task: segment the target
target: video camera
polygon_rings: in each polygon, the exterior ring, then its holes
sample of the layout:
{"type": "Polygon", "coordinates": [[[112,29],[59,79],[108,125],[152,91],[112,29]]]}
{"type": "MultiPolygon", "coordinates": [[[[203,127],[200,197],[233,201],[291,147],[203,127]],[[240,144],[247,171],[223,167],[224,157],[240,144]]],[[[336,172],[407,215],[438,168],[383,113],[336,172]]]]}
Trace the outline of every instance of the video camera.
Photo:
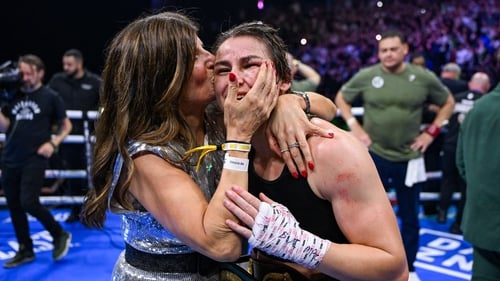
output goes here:
{"type": "Polygon", "coordinates": [[[11,61],[5,61],[0,67],[0,100],[4,102],[10,101],[14,98],[16,91],[21,84],[22,79],[22,75],[16,65],[11,61]]]}

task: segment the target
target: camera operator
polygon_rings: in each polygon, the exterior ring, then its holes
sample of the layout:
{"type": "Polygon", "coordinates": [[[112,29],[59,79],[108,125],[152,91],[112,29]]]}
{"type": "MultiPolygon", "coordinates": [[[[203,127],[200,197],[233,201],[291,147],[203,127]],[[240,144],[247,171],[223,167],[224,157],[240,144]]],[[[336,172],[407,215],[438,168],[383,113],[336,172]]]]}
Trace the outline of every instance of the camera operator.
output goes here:
{"type": "Polygon", "coordinates": [[[40,58],[31,54],[20,56],[18,63],[21,78],[20,85],[9,103],[2,107],[0,115],[0,131],[7,133],[2,154],[2,185],[19,245],[16,255],[4,264],[3,268],[12,268],[34,260],[33,242],[30,236],[27,213],[39,220],[52,237],[54,246],[53,259],[58,260],[66,255],[71,241],[71,234],[63,229],[61,225],[56,221],[48,209],[40,203],[39,197],[45,176],[45,170],[48,164],[48,160],[71,130],[72,125],[66,114],[63,101],[54,91],[43,85],[42,81],[45,71],[44,63],[40,58]],[[58,132],[52,137],[55,125],[58,132]]]}

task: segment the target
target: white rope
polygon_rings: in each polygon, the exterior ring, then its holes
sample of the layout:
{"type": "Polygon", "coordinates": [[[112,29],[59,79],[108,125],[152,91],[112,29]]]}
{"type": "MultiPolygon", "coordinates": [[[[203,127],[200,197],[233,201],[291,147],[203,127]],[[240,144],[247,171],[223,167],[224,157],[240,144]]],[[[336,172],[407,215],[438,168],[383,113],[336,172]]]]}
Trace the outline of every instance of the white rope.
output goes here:
{"type": "MultiPolygon", "coordinates": [[[[40,198],[41,203],[45,205],[74,204],[82,204],[84,196],[52,196],[42,195],[40,198]]],[[[89,176],[86,170],[45,170],[45,178],[84,178],[89,176]]],[[[66,113],[69,119],[82,119],[85,114],[86,118],[92,120],[96,120],[99,115],[99,111],[89,111],[67,110],[66,113]]],[[[435,201],[439,200],[439,192],[420,192],[420,201],[435,201]]],[[[86,143],[84,135],[69,135],[64,139],[63,143],[86,143]]],[[[441,171],[433,171],[431,172],[427,172],[427,179],[440,179],[442,175],[441,171]]],[[[364,112],[363,107],[352,107],[352,113],[357,116],[362,116],[364,112]]],[[[394,192],[387,192],[389,199],[393,200],[397,199],[394,192]]],[[[0,196],[0,206],[6,206],[5,197],[0,196]]],[[[458,200],[460,197],[460,193],[453,193],[453,200],[458,200]]],[[[0,134],[0,142],[5,141],[5,134],[0,134]]],[[[95,143],[95,136],[89,136],[90,142],[95,143]]],[[[337,113],[340,117],[340,112],[337,113]]]]}
{"type": "MultiPolygon", "coordinates": [[[[40,196],[40,201],[42,205],[63,205],[82,204],[83,202],[84,196],[40,196]]],[[[0,199],[0,206],[6,206],[6,201],[5,197],[1,196],[0,199]]]]}
{"type": "MultiPolygon", "coordinates": [[[[438,192],[420,192],[420,201],[438,201],[440,197],[440,193],[438,192]]],[[[390,191],[388,192],[387,193],[388,197],[390,200],[395,202],[397,200],[395,191],[390,191]]],[[[452,200],[457,201],[459,200],[461,195],[459,192],[455,192],[454,194],[453,192],[452,200]]]]}
{"type": "MultiPolygon", "coordinates": [[[[45,177],[48,178],[83,178],[87,176],[87,171],[85,170],[55,170],[49,169],[45,171],[45,177]]],[[[0,177],[2,173],[0,169],[0,177]]]]}
{"type": "MultiPolygon", "coordinates": [[[[63,170],[49,169],[45,171],[45,178],[51,179],[56,178],[64,178],[68,179],[85,178],[89,176],[88,170],[63,170]]],[[[44,205],[78,204],[83,203],[84,196],[48,196],[43,194],[40,197],[40,202],[44,205]]],[[[81,119],[96,120],[99,115],[99,111],[89,111],[67,110],[66,113],[69,119],[81,119]]],[[[69,135],[64,139],[63,143],[69,143],[88,144],[85,135],[69,135]]],[[[6,200],[4,196],[0,196],[0,206],[6,206],[6,200]]],[[[87,130],[87,138],[91,143],[95,143],[95,136],[89,136],[87,130]]],[[[5,141],[5,134],[1,133],[0,136],[0,142],[5,141]]],[[[90,149],[87,144],[85,149],[90,149]]],[[[85,124],[88,120],[84,120],[85,124]]],[[[88,126],[84,129],[88,130],[88,126]]],[[[87,154],[88,158],[91,155],[87,154]]],[[[0,171],[0,177],[1,175],[1,169],[0,171]]],[[[89,180],[89,185],[91,184],[89,180]]]]}
{"type": "MultiPolygon", "coordinates": [[[[53,205],[74,204],[80,204],[83,202],[84,196],[55,196],[41,195],[40,198],[40,202],[44,205],[53,205]]],[[[420,201],[435,201],[439,200],[439,196],[440,196],[438,192],[420,192],[420,201]]],[[[388,197],[391,201],[396,201],[396,195],[394,191],[392,191],[387,193],[388,197]]],[[[458,201],[461,195],[457,192],[453,193],[452,200],[458,201]]],[[[0,206],[6,206],[6,201],[4,196],[0,196],[0,206]]]]}
{"type": "MultiPolygon", "coordinates": [[[[85,111],[87,112],[76,110],[67,110],[66,113],[69,119],[83,119],[83,116],[86,115],[86,119],[95,120],[97,119],[99,115],[99,111],[85,111]]],[[[63,141],[63,143],[85,143],[85,139],[83,135],[68,135],[63,141]]],[[[4,142],[5,140],[5,135],[4,133],[0,133],[0,142],[4,142]]],[[[90,138],[91,142],[95,142],[95,138],[94,136],[90,136],[90,138]]]]}

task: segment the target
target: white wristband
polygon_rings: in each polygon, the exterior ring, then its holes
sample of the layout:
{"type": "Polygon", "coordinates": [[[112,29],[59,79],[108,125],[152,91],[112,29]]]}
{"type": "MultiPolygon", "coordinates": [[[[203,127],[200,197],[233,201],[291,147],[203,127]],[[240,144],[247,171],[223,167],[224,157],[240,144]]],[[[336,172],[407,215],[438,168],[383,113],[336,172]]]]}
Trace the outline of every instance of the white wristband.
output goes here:
{"type": "Polygon", "coordinates": [[[223,168],[226,169],[238,171],[247,172],[248,170],[249,160],[244,158],[242,158],[232,157],[226,154],[224,158],[224,163],[223,168]]]}
{"type": "Polygon", "coordinates": [[[346,124],[350,127],[356,123],[357,121],[358,120],[354,117],[351,117],[346,120],[346,124]]]}

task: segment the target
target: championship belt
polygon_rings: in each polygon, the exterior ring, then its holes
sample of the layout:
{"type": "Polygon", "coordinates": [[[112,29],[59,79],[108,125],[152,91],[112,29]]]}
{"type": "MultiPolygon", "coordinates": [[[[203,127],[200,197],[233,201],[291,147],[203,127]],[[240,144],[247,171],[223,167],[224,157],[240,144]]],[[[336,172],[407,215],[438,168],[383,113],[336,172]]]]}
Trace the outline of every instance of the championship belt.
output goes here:
{"type": "Polygon", "coordinates": [[[258,250],[254,249],[251,253],[251,259],[249,263],[251,271],[256,280],[263,281],[318,281],[335,280],[319,272],[311,274],[311,276],[307,276],[298,271],[294,268],[281,261],[271,257],[258,250]]]}

